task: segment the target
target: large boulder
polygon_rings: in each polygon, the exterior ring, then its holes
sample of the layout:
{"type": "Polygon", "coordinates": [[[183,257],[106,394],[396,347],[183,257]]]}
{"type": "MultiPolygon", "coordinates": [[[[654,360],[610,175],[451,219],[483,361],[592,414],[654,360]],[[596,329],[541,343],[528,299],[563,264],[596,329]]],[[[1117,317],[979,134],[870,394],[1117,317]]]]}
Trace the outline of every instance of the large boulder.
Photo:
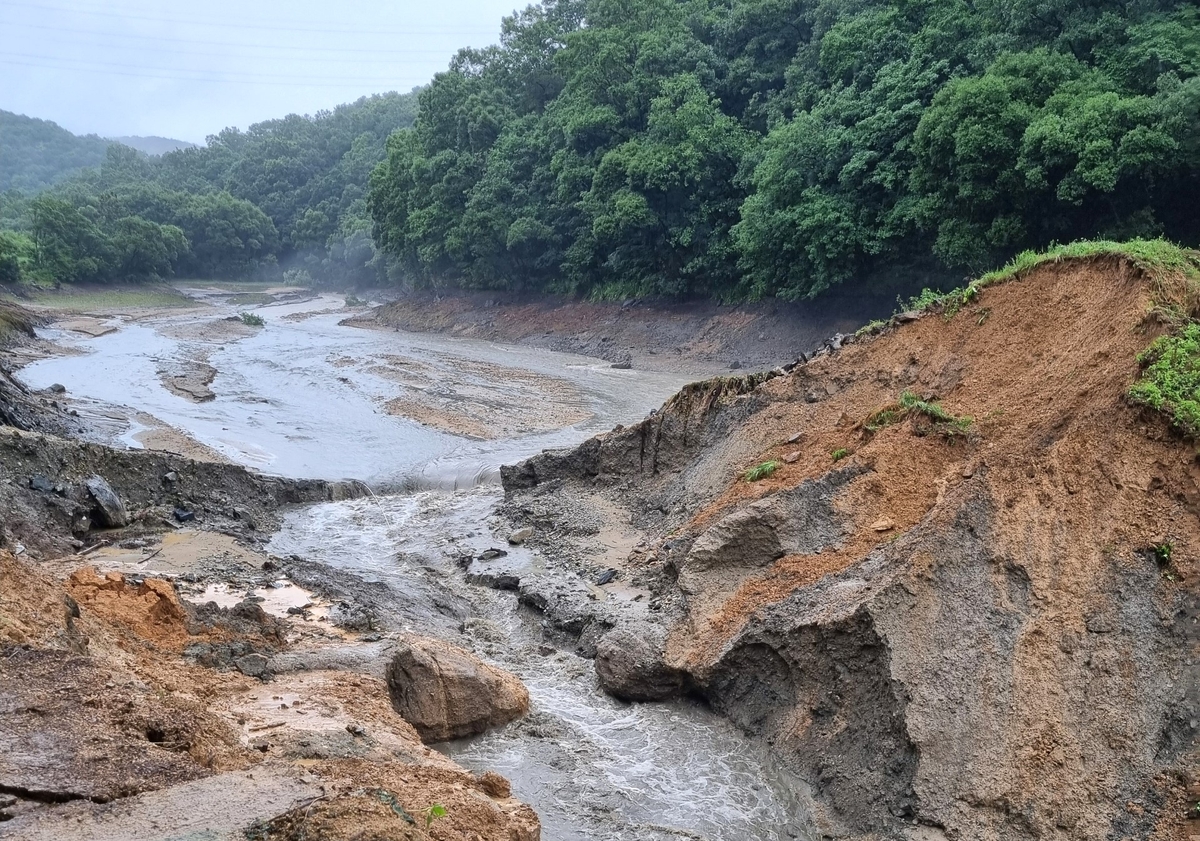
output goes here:
{"type": "Polygon", "coordinates": [[[399,641],[387,675],[390,694],[395,710],[417,730],[423,741],[431,743],[472,736],[509,722],[529,712],[529,696],[525,687],[514,675],[485,663],[467,651],[441,641],[417,636],[408,636],[399,641]]]}
{"type": "Polygon", "coordinates": [[[95,503],[100,522],[108,527],[119,528],[129,525],[129,516],[123,503],[117,494],[105,479],[96,474],[85,480],[84,484],[89,494],[95,503]]]}
{"type": "Polygon", "coordinates": [[[663,700],[679,695],[683,685],[683,674],[665,663],[664,657],[667,629],[658,624],[639,623],[632,626],[621,626],[609,632],[597,642],[595,666],[601,688],[614,697],[629,701],[652,701],[663,700]]]}

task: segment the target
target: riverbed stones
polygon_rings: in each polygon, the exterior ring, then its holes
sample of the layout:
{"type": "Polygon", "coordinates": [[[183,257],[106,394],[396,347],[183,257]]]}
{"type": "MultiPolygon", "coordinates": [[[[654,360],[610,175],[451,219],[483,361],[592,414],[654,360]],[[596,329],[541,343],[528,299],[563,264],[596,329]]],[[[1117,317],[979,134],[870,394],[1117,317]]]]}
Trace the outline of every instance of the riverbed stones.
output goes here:
{"type": "Polygon", "coordinates": [[[658,701],[677,696],[682,690],[683,674],[664,663],[664,652],[668,630],[660,624],[640,622],[621,626],[609,632],[598,641],[596,649],[595,666],[601,688],[610,695],[625,701],[658,701]]]}
{"type": "Polygon", "coordinates": [[[85,480],[84,484],[89,494],[95,503],[101,524],[109,527],[120,528],[129,524],[129,516],[121,500],[113,489],[105,479],[98,475],[94,475],[85,480]]]}
{"type": "Polygon", "coordinates": [[[471,653],[445,642],[409,634],[397,641],[394,655],[386,674],[393,706],[399,714],[415,728],[424,742],[433,743],[476,735],[519,718],[529,710],[529,692],[514,675],[484,662],[471,653]]]}
{"type": "Polygon", "coordinates": [[[511,545],[520,545],[524,543],[532,537],[534,533],[533,527],[525,527],[515,531],[507,537],[507,542],[511,545]]]}

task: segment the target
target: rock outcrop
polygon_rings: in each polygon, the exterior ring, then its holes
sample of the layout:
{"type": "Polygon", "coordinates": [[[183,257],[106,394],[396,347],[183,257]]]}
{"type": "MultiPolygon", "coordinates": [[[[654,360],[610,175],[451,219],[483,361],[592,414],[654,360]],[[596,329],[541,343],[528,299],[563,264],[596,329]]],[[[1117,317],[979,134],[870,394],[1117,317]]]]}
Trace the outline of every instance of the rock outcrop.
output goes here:
{"type": "Polygon", "coordinates": [[[417,636],[408,636],[398,642],[387,675],[388,684],[395,710],[417,730],[424,742],[433,743],[475,735],[517,719],[529,710],[529,694],[519,679],[507,672],[484,662],[467,651],[441,641],[417,636]]]}

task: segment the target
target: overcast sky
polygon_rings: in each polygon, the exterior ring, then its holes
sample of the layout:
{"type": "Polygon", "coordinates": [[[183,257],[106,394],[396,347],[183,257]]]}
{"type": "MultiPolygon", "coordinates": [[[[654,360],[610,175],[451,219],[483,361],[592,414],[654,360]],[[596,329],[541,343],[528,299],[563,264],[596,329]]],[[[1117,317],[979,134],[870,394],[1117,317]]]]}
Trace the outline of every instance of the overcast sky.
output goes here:
{"type": "Polygon", "coordinates": [[[200,143],[218,131],[292,113],[311,113],[376,92],[410,90],[444,69],[457,48],[496,43],[502,17],[529,3],[510,0],[404,0],[398,2],[286,0],[212,0],[192,4],[126,0],[0,0],[0,109],[51,120],[76,133],[95,133],[102,136],[159,135],[200,143]]]}

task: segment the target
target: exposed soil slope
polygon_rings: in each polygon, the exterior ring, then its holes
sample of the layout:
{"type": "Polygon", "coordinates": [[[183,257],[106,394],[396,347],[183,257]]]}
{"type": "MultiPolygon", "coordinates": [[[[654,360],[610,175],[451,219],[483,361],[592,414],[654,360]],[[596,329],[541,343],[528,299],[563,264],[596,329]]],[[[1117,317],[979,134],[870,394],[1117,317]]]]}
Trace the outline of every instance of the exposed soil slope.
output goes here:
{"type": "Polygon", "coordinates": [[[818,302],[790,303],[775,301],[729,307],[709,302],[678,303],[645,301],[618,303],[596,303],[564,298],[523,296],[510,293],[414,293],[348,322],[357,326],[378,326],[409,331],[443,333],[472,338],[525,344],[557,351],[582,354],[653,370],[708,372],[732,368],[770,367],[812,350],[834,333],[852,331],[867,321],[891,313],[898,293],[910,290],[850,287],[829,292],[818,302]]]}
{"type": "Polygon", "coordinates": [[[768,737],[825,802],[832,835],[929,838],[1187,838],[1187,788],[1200,772],[1197,742],[1200,696],[1200,471],[1194,446],[1170,434],[1162,418],[1131,406],[1123,396],[1138,372],[1136,356],[1164,328],[1150,317],[1150,284],[1131,264],[1107,258],[1046,265],[987,291],[951,318],[933,312],[775,375],[716,380],[690,387],[643,423],[598,437],[573,451],[544,454],[504,472],[511,500],[534,495],[569,501],[601,489],[621,503],[648,539],[620,575],[657,584],[655,596],[670,634],[656,662],[640,665],[649,681],[673,673],[747,730],[768,737]],[[973,421],[953,424],[898,404],[905,391],[973,421]],[[779,469],[759,482],[743,481],[743,471],[772,459],[779,469]]]}

